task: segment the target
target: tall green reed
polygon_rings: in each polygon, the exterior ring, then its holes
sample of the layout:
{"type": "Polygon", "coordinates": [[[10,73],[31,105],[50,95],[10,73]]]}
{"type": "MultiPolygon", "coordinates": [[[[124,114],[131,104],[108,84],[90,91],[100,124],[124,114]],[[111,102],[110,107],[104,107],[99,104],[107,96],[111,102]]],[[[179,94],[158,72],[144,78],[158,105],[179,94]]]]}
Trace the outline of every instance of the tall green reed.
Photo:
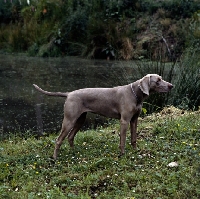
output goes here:
{"type": "Polygon", "coordinates": [[[196,110],[200,105],[200,63],[199,58],[200,52],[198,48],[189,48],[183,54],[180,60],[175,62],[164,63],[159,60],[155,61],[138,61],[137,63],[138,73],[142,76],[148,73],[155,73],[160,75],[167,81],[171,82],[175,86],[170,93],[164,94],[156,94],[149,97],[144,104],[144,107],[150,112],[157,110],[165,106],[169,105],[173,105],[180,108],[185,109],[189,109],[196,110]]]}
{"type": "Polygon", "coordinates": [[[175,71],[175,75],[173,79],[173,80],[175,87],[172,92],[171,96],[169,100],[170,103],[181,108],[188,109],[197,109],[200,104],[200,60],[200,51],[198,48],[194,49],[195,48],[189,48],[183,55],[180,61],[176,64],[175,71]]]}

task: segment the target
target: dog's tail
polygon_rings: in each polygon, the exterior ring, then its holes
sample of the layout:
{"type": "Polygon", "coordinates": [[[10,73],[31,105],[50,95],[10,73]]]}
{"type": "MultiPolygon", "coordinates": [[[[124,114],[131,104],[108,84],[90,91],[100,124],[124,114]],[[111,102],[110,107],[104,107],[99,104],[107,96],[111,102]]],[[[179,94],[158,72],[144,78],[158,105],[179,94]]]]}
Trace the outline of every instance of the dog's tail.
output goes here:
{"type": "Polygon", "coordinates": [[[68,93],[66,92],[67,93],[57,92],[49,92],[44,90],[37,86],[38,85],[33,84],[34,87],[39,91],[46,95],[53,96],[66,97],[67,97],[68,93]]]}

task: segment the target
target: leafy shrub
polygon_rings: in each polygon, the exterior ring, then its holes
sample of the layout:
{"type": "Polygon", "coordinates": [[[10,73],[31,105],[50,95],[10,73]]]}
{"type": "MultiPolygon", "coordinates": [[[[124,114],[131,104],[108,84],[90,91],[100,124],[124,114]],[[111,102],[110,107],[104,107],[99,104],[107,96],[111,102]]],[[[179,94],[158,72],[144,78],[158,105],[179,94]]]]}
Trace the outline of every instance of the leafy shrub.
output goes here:
{"type": "MultiPolygon", "coordinates": [[[[70,0],[66,1],[56,0],[51,0],[31,1],[29,6],[26,0],[0,1],[0,22],[5,24],[1,26],[0,37],[0,44],[1,48],[7,48],[13,51],[25,51],[31,47],[35,43],[40,47],[49,43],[54,39],[56,52],[59,48],[60,54],[77,55],[85,54],[87,56],[100,46],[90,46],[95,38],[105,38],[105,41],[100,48],[106,48],[107,41],[115,50],[115,54],[120,58],[124,57],[129,59],[143,56],[144,51],[140,52],[136,50],[138,57],[132,54],[126,55],[127,47],[134,48],[144,32],[155,37],[158,32],[167,34],[171,37],[177,37],[173,40],[179,40],[177,43],[180,47],[179,51],[185,47],[187,33],[176,29],[173,22],[174,17],[179,20],[182,18],[191,17],[194,12],[200,9],[198,1],[192,0],[188,1],[184,0],[172,0],[162,1],[140,0],[133,1],[129,0],[117,0],[107,1],[97,0],[99,1],[89,0],[86,1],[82,0],[76,1],[70,0]],[[162,18],[159,25],[158,17],[162,18]],[[124,42],[128,38],[131,42],[124,42]],[[149,18],[149,15],[156,19],[149,18]],[[7,30],[12,27],[11,31],[7,30]],[[123,53],[125,56],[121,56],[123,53]],[[86,46],[88,47],[86,51],[86,46]]],[[[200,35],[197,27],[192,32],[197,39],[200,35]]],[[[185,25],[181,29],[185,30],[185,25]]],[[[102,53],[102,49],[98,51],[102,53]]]]}
{"type": "Polygon", "coordinates": [[[200,9],[200,5],[198,1],[194,0],[174,0],[160,1],[142,0],[140,2],[139,0],[141,11],[150,13],[151,14],[155,13],[158,9],[162,8],[170,12],[171,14],[171,16],[179,18],[181,17],[185,18],[190,17],[192,16],[194,12],[200,9]]]}
{"type": "Polygon", "coordinates": [[[164,1],[163,4],[165,5],[163,5],[165,9],[170,11],[172,15],[172,16],[179,17],[181,17],[180,16],[184,18],[191,17],[195,11],[199,10],[200,9],[200,5],[198,1],[194,0],[172,0],[168,1],[164,1]]]}
{"type": "Polygon", "coordinates": [[[165,18],[160,20],[160,24],[161,24],[164,30],[167,30],[171,24],[171,19],[169,18],[165,18]]]}
{"type": "Polygon", "coordinates": [[[86,11],[80,7],[75,11],[74,12],[70,11],[70,16],[65,18],[64,23],[61,25],[60,30],[60,35],[56,38],[60,40],[60,43],[57,45],[59,45],[62,51],[67,52],[67,54],[71,55],[72,54],[80,54],[82,51],[81,45],[72,45],[75,43],[85,43],[87,40],[87,31],[88,15],[86,11]]]}
{"type": "Polygon", "coordinates": [[[36,43],[33,44],[33,45],[28,48],[28,55],[31,56],[36,56],[38,52],[39,48],[38,44],[36,43]]]}
{"type": "Polygon", "coordinates": [[[200,28],[199,30],[200,24],[200,10],[198,11],[193,14],[189,29],[190,29],[191,33],[190,35],[192,36],[192,39],[200,39],[200,28]]]}
{"type": "Polygon", "coordinates": [[[20,9],[22,8],[18,0],[15,0],[11,1],[0,1],[0,23],[9,23],[13,21],[14,23],[14,21],[18,21],[20,17],[20,9]]]}

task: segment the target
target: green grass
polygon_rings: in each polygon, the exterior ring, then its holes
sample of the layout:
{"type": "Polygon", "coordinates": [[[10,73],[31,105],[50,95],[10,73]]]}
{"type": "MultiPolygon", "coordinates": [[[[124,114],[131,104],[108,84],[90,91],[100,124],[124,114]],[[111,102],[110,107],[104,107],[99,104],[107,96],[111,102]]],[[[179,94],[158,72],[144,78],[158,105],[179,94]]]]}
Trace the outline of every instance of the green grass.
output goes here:
{"type": "Polygon", "coordinates": [[[30,198],[85,198],[119,198],[130,199],[149,198],[156,199],[200,198],[200,128],[199,111],[195,112],[185,112],[172,107],[164,109],[162,112],[144,118],[139,121],[138,149],[134,151],[129,144],[130,140],[130,132],[127,136],[126,155],[118,159],[118,149],[119,139],[118,132],[119,124],[114,122],[105,128],[100,127],[96,130],[89,130],[85,132],[79,132],[75,140],[76,147],[73,151],[69,147],[67,141],[63,143],[58,160],[54,163],[50,158],[53,152],[55,136],[54,135],[36,140],[33,138],[24,139],[17,137],[12,137],[6,140],[0,141],[0,198],[13,198],[17,199],[30,198]],[[178,162],[179,167],[170,167],[166,165],[174,161],[178,162]]]}

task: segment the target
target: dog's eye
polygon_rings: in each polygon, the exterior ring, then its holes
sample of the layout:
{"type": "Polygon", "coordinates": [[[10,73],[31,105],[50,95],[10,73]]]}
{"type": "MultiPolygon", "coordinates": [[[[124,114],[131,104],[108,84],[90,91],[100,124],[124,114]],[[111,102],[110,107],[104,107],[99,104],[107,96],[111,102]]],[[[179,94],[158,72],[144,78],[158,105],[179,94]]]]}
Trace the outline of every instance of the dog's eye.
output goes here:
{"type": "Polygon", "coordinates": [[[158,79],[156,82],[157,85],[160,83],[161,79],[158,79]]]}

